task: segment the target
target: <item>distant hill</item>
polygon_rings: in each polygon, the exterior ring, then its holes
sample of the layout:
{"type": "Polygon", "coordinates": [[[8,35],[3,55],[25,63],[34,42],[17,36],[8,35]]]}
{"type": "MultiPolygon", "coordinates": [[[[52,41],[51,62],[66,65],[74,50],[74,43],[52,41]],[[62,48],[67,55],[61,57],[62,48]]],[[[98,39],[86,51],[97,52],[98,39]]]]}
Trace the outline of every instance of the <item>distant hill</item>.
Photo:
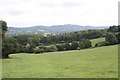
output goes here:
{"type": "Polygon", "coordinates": [[[40,26],[26,27],[22,28],[8,27],[8,30],[6,34],[7,36],[11,36],[19,34],[40,34],[38,33],[42,34],[49,33],[53,34],[66,33],[70,32],[83,30],[94,29],[104,29],[109,27],[107,26],[101,26],[97,27],[93,26],[95,27],[91,26],[83,26],[75,25],[67,24],[65,25],[61,25],[47,26],[40,26]]]}

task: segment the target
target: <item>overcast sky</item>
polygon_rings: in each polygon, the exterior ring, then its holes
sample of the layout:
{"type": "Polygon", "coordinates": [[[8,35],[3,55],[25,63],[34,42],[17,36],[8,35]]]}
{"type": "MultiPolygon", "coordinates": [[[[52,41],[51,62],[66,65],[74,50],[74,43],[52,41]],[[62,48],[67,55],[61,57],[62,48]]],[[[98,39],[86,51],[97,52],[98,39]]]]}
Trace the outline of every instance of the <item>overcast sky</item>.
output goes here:
{"type": "Polygon", "coordinates": [[[5,20],[8,24],[8,26],[17,27],[29,27],[39,25],[49,26],[54,25],[72,24],[82,25],[97,26],[104,26],[117,25],[118,23],[118,1],[120,0],[0,0],[0,18],[1,20],[5,20]]]}

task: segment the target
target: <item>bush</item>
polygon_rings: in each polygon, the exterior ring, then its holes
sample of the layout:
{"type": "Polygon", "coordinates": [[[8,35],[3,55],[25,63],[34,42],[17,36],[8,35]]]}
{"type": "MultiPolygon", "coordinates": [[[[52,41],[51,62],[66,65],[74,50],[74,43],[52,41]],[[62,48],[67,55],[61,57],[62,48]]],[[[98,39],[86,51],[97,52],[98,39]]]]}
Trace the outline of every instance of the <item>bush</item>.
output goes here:
{"type": "Polygon", "coordinates": [[[43,53],[44,51],[44,49],[39,49],[41,48],[38,47],[34,48],[34,53],[43,53]]]}
{"type": "Polygon", "coordinates": [[[76,50],[80,50],[82,48],[78,47],[77,48],[76,50]]]}
{"type": "Polygon", "coordinates": [[[80,42],[79,46],[82,50],[83,49],[85,48],[85,44],[82,42],[80,42]]]}
{"type": "Polygon", "coordinates": [[[119,44],[120,42],[120,31],[117,35],[116,33],[116,37],[118,41],[119,44]]]}
{"type": "Polygon", "coordinates": [[[20,44],[20,48],[19,53],[25,53],[25,46],[24,46],[20,44]]]}
{"type": "Polygon", "coordinates": [[[70,50],[71,47],[69,43],[65,43],[64,46],[65,51],[66,50],[70,50]]]}
{"type": "Polygon", "coordinates": [[[111,44],[107,41],[102,41],[104,42],[97,42],[95,45],[95,47],[98,47],[110,45],[111,44]]]}
{"type": "Polygon", "coordinates": [[[65,49],[65,45],[61,44],[56,44],[56,49],[57,47],[58,51],[64,51],[65,49]]]}
{"type": "Polygon", "coordinates": [[[19,52],[19,48],[20,46],[16,39],[15,39],[11,37],[6,37],[3,39],[2,50],[2,57],[5,58],[9,58],[9,54],[13,54],[14,53],[19,52]]]}
{"type": "Polygon", "coordinates": [[[113,25],[115,26],[111,26],[106,30],[109,32],[119,32],[119,30],[120,26],[117,26],[113,25]]]}
{"type": "Polygon", "coordinates": [[[46,47],[47,46],[42,45],[37,47],[41,48],[39,49],[44,49],[45,51],[46,47]]]}
{"type": "Polygon", "coordinates": [[[91,41],[87,39],[84,39],[79,42],[83,42],[86,49],[87,48],[92,47],[92,42],[91,41]]]}
{"type": "Polygon", "coordinates": [[[109,42],[111,44],[117,44],[118,42],[116,36],[112,33],[108,33],[107,35],[106,33],[105,41],[109,42]]]}
{"type": "Polygon", "coordinates": [[[32,43],[30,43],[29,49],[29,53],[33,53],[34,52],[34,48],[37,47],[32,43]]]}
{"type": "Polygon", "coordinates": [[[26,44],[24,51],[27,53],[33,53],[34,51],[35,45],[31,43],[32,44],[26,44]]]}
{"type": "Polygon", "coordinates": [[[50,46],[46,46],[46,47],[45,51],[48,52],[54,52],[59,50],[55,47],[57,46],[52,46],[54,45],[50,46]]]}
{"type": "Polygon", "coordinates": [[[77,41],[73,41],[71,44],[71,50],[76,50],[77,48],[78,46],[79,48],[79,43],[77,41]]]}

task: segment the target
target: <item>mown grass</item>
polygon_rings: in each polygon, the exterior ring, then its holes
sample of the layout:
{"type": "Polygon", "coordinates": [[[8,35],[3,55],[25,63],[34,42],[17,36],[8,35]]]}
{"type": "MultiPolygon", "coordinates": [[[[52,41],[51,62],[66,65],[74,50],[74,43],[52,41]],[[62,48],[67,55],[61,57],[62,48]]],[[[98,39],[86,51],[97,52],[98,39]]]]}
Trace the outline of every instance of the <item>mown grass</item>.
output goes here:
{"type": "Polygon", "coordinates": [[[2,60],[0,58],[0,79],[2,79],[2,60]]]}
{"type": "Polygon", "coordinates": [[[100,42],[105,41],[105,37],[101,37],[103,38],[91,39],[92,45],[93,48],[97,42],[100,42]]]}
{"type": "Polygon", "coordinates": [[[91,49],[79,50],[68,51],[56,52],[52,52],[40,54],[14,54],[10,55],[11,59],[3,59],[3,78],[117,78],[118,76],[118,46],[116,45],[112,46],[108,46],[96,48],[91,49]]]}
{"type": "Polygon", "coordinates": [[[1,34],[2,34],[0,30],[0,79],[2,79],[2,58],[1,60],[2,52],[2,39],[1,34]]]}

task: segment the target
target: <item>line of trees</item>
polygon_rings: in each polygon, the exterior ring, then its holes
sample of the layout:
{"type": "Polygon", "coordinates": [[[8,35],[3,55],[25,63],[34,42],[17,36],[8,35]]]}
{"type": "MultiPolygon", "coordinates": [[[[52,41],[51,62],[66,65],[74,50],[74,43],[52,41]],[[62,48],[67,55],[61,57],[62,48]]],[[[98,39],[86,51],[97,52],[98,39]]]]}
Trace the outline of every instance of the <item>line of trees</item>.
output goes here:
{"type": "Polygon", "coordinates": [[[24,47],[20,47],[20,51],[18,52],[22,53],[20,52],[25,53],[37,53],[50,52],[60,51],[73,50],[78,50],[92,47],[91,43],[92,45],[92,42],[90,40],[86,39],[79,41],[74,41],[70,43],[67,42],[67,43],[56,44],[52,45],[54,44],[46,46],[41,44],[42,45],[36,46],[33,44],[28,44],[25,46],[24,47]]]}
{"type": "Polygon", "coordinates": [[[68,33],[63,34],[53,35],[45,37],[42,38],[40,42],[44,44],[48,44],[59,43],[64,43],[68,42],[77,41],[84,39],[92,39],[102,37],[105,35],[102,35],[106,33],[106,30],[86,30],[84,31],[80,31],[68,33]]]}
{"type": "Polygon", "coordinates": [[[111,26],[111,27],[107,29],[107,34],[105,36],[105,41],[100,42],[96,43],[95,47],[105,46],[117,44],[120,44],[120,25],[116,26],[111,26]]]}
{"type": "Polygon", "coordinates": [[[54,35],[44,36],[40,34],[25,34],[17,35],[13,37],[5,37],[5,33],[7,30],[7,23],[4,21],[0,21],[0,25],[2,25],[2,35],[3,39],[2,50],[2,58],[9,58],[9,54],[18,53],[36,53],[51,52],[60,51],[73,50],[77,50],[84,49],[92,47],[92,42],[88,39],[92,39],[101,37],[105,37],[105,41],[96,43],[95,47],[105,46],[108,45],[112,45],[120,43],[120,26],[111,26],[110,28],[102,30],[92,30],[78,31],[69,33],[54,35]]]}
{"type": "Polygon", "coordinates": [[[59,44],[64,43],[68,43],[66,42],[70,43],[74,41],[79,41],[83,39],[92,39],[102,37],[104,37],[107,32],[106,30],[87,30],[85,31],[80,31],[68,33],[55,35],[44,36],[40,34],[23,34],[15,36],[14,35],[15,40],[16,38],[20,44],[25,46],[26,45],[32,43],[36,45],[37,46],[41,45],[41,43],[44,45],[59,44]]]}

